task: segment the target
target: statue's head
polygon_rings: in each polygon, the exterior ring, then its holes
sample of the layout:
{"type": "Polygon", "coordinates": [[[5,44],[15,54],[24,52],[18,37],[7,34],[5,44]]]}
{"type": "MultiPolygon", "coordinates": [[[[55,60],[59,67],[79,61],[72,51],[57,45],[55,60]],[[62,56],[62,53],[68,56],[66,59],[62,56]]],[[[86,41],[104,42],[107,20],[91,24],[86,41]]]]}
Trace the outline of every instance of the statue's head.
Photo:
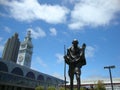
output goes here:
{"type": "Polygon", "coordinates": [[[76,47],[77,47],[78,43],[79,43],[77,39],[74,39],[72,42],[73,46],[76,47]]]}
{"type": "Polygon", "coordinates": [[[74,39],[72,42],[72,44],[78,44],[79,43],[77,39],[74,39]]]}

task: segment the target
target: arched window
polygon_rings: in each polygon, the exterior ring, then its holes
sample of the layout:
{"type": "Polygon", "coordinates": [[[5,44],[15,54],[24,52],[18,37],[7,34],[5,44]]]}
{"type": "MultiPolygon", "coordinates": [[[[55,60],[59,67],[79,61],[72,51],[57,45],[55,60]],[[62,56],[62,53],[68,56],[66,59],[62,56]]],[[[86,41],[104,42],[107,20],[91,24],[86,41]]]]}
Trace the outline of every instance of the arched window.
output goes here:
{"type": "Polygon", "coordinates": [[[24,76],[23,75],[23,71],[20,69],[22,68],[16,67],[12,70],[11,74],[12,73],[18,75],[24,76]]]}
{"type": "Polygon", "coordinates": [[[33,72],[28,72],[26,75],[26,77],[33,79],[35,79],[35,76],[33,72]]]}
{"type": "Polygon", "coordinates": [[[37,80],[44,81],[44,76],[43,75],[39,75],[37,78],[37,80]]]}
{"type": "Polygon", "coordinates": [[[52,79],[49,77],[47,77],[47,81],[48,83],[52,83],[52,79]]]}
{"type": "Polygon", "coordinates": [[[0,71],[8,72],[8,68],[6,64],[2,62],[0,62],[0,71]]]}

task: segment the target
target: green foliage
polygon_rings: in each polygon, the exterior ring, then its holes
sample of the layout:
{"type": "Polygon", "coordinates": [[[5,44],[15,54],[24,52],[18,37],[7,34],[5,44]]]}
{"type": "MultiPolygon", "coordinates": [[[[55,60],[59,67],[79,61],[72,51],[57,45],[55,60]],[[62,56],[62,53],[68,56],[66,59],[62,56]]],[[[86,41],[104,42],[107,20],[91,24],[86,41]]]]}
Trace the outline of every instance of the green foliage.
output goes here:
{"type": "MultiPolygon", "coordinates": [[[[59,87],[59,90],[65,90],[65,87],[59,87]]],[[[80,90],[86,90],[86,88],[82,87],[81,86],[80,90]]],[[[68,88],[66,88],[66,90],[71,90],[68,88]]],[[[74,88],[74,90],[77,90],[77,88],[74,88]]]]}
{"type": "Polygon", "coordinates": [[[86,90],[86,88],[82,87],[81,86],[80,90],[86,90]]]}
{"type": "Polygon", "coordinates": [[[59,90],[65,90],[65,87],[59,87],[59,90]]]}
{"type": "Polygon", "coordinates": [[[38,86],[34,89],[37,90],[44,90],[44,87],[42,86],[38,86]]]}
{"type": "MultiPolygon", "coordinates": [[[[65,87],[59,87],[59,90],[65,90],[65,87]]],[[[67,87],[66,90],[68,90],[67,87]]]]}
{"type": "Polygon", "coordinates": [[[59,90],[65,90],[64,87],[59,87],[59,90]]]}
{"type": "Polygon", "coordinates": [[[46,89],[49,90],[55,90],[55,87],[51,86],[50,86],[46,89]]]}
{"type": "Polygon", "coordinates": [[[95,90],[106,90],[106,89],[102,81],[99,80],[96,86],[95,85],[95,90]]]}
{"type": "Polygon", "coordinates": [[[77,88],[72,89],[75,90],[77,90],[77,88]]]}

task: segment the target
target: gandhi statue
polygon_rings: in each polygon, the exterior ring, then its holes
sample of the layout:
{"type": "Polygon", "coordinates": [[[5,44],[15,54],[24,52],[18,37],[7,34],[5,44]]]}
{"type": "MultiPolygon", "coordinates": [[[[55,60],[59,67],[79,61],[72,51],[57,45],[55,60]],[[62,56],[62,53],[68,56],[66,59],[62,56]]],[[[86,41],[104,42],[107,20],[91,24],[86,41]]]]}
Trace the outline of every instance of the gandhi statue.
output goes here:
{"type": "Polygon", "coordinates": [[[84,42],[81,48],[78,46],[78,42],[79,43],[77,39],[74,39],[72,42],[72,46],[71,47],[67,49],[67,53],[68,54],[64,55],[65,63],[67,63],[69,66],[68,74],[70,78],[70,90],[73,90],[73,86],[74,74],[76,75],[77,85],[77,90],[80,90],[81,81],[80,78],[81,73],[81,69],[83,65],[86,65],[85,52],[86,45],[84,42]]]}

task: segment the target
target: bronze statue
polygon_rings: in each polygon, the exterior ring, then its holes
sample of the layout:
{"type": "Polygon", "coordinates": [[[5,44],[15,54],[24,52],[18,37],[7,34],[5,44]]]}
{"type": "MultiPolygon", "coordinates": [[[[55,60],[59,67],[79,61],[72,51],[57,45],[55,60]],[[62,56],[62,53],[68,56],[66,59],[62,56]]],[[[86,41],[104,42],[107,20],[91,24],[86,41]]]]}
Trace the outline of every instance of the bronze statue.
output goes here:
{"type": "Polygon", "coordinates": [[[78,46],[78,42],[79,44],[78,40],[74,39],[72,43],[72,46],[71,47],[67,49],[67,53],[68,54],[64,55],[65,63],[67,63],[69,66],[68,75],[69,73],[70,81],[70,89],[73,90],[73,86],[74,74],[76,75],[77,85],[77,90],[80,90],[81,81],[80,78],[81,73],[81,69],[83,65],[86,65],[85,52],[86,44],[84,43],[81,48],[78,46]]]}

